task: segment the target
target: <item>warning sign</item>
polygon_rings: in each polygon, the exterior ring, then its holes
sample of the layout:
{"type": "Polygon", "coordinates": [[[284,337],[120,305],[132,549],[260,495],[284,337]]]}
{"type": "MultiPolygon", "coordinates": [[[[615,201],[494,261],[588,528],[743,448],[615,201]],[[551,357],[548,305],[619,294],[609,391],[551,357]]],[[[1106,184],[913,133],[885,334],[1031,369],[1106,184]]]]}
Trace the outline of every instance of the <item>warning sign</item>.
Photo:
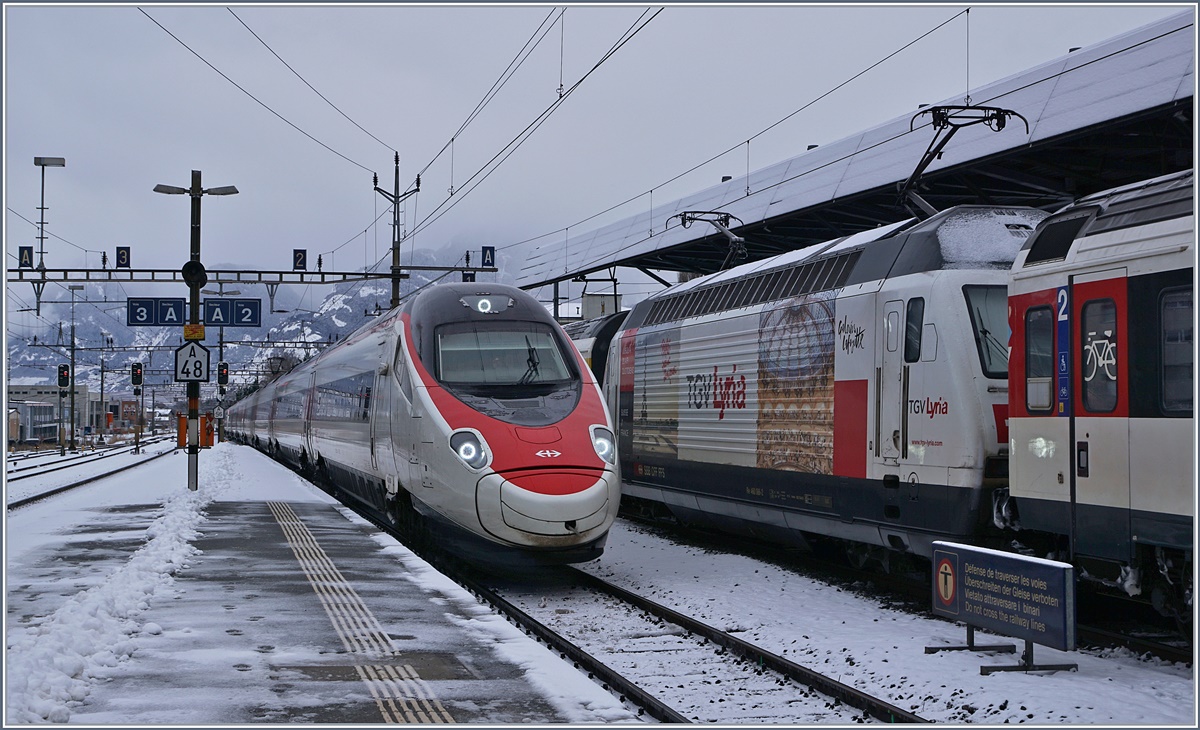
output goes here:
{"type": "Polygon", "coordinates": [[[935,583],[937,598],[943,606],[957,613],[956,592],[956,573],[955,562],[952,557],[942,556],[937,565],[935,583]]]}
{"type": "Polygon", "coordinates": [[[970,625],[1067,651],[1073,650],[1075,643],[1075,583],[1073,566],[1065,563],[960,544],[936,541],[933,554],[933,612],[938,615],[957,618],[970,625]]]}

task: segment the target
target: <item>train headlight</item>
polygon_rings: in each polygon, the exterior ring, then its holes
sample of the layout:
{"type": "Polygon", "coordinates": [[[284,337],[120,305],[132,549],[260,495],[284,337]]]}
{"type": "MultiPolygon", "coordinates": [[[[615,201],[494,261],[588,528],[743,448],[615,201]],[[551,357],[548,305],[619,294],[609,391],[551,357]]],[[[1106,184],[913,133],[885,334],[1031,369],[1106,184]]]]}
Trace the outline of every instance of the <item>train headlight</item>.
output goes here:
{"type": "Polygon", "coordinates": [[[486,447],[478,435],[469,431],[460,431],[451,435],[450,442],[451,447],[457,456],[468,466],[473,469],[481,469],[488,463],[488,453],[486,447]]]}
{"type": "Polygon", "coordinates": [[[592,429],[591,434],[594,447],[598,456],[610,465],[615,465],[616,461],[616,454],[615,441],[612,433],[609,429],[595,425],[592,429]]]}

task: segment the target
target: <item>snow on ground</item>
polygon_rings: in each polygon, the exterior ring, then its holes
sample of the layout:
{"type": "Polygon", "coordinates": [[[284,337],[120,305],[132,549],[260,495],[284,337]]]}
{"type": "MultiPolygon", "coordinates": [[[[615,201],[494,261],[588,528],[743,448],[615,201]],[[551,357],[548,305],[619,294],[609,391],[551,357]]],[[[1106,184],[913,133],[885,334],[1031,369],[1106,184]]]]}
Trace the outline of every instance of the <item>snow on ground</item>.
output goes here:
{"type": "Polygon", "coordinates": [[[1034,660],[1038,663],[1077,663],[1078,672],[1002,672],[982,676],[980,666],[1017,664],[1024,642],[976,631],[976,644],[1016,644],[1018,654],[985,654],[967,651],[925,652],[925,648],[966,644],[966,627],[931,617],[888,608],[855,592],[805,578],[797,573],[746,557],[665,542],[651,530],[632,525],[612,531],[604,557],[585,566],[587,571],[672,607],[689,606],[701,620],[854,687],[889,700],[893,704],[941,724],[1139,724],[1195,726],[1195,688],[1192,668],[1158,660],[1142,660],[1126,650],[1063,652],[1035,645],[1034,660]]]}
{"type": "MultiPolygon", "coordinates": [[[[1079,672],[979,674],[981,665],[1013,663],[1013,656],[958,652],[924,653],[924,647],[964,643],[966,629],[947,622],[886,609],[878,602],[754,560],[671,543],[646,530],[618,522],[603,558],[586,565],[590,571],[682,610],[696,610],[711,624],[733,630],[794,660],[833,673],[838,680],[889,697],[893,703],[945,724],[1131,724],[1196,726],[1195,683],[1192,667],[1136,658],[1127,651],[1084,651],[1067,654],[1039,646],[1034,650],[1037,662],[1078,662],[1079,672]]],[[[5,527],[6,591],[6,722],[67,722],[112,667],[135,662],[169,662],[171,657],[155,656],[155,604],[168,599],[177,576],[184,576],[211,501],[330,502],[330,497],[249,448],[220,444],[200,455],[200,491],[186,490],[186,456],[181,451],[124,474],[7,515],[5,527]],[[12,592],[26,587],[28,562],[56,541],[81,540],[71,529],[94,517],[96,507],[160,504],[145,526],[113,522],[113,530],[126,530],[135,548],[92,564],[87,572],[63,570],[54,585],[39,585],[34,619],[21,625],[9,604],[12,592]]],[[[411,579],[435,600],[454,602],[462,629],[493,645],[575,723],[633,722],[622,705],[555,655],[495,615],[387,535],[377,534],[373,539],[407,568],[411,579]]],[[[220,625],[222,616],[195,616],[197,633],[220,625]]],[[[228,671],[229,660],[213,652],[213,671],[228,671]]],[[[119,717],[119,724],[142,724],[146,717],[119,717]]],[[[342,508],[348,520],[362,527],[362,520],[342,508]]],[[[598,627],[613,619],[603,613],[594,619],[598,627]]],[[[978,641],[991,643],[993,639],[978,631],[978,641]]],[[[179,702],[165,694],[161,703],[179,702]]]]}

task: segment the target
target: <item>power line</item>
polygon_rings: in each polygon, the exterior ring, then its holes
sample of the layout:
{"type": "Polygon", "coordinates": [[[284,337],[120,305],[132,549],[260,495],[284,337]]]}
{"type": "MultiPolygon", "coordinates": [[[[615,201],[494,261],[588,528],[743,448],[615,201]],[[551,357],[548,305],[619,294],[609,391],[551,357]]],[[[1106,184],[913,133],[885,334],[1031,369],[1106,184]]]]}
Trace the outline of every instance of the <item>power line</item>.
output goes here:
{"type": "Polygon", "coordinates": [[[269,51],[290,71],[331,107],[360,130],[391,151],[397,151],[396,147],[387,144],[353,120],[314,87],[277,53],[231,9],[227,7],[228,12],[232,15],[269,51]]]}
{"type": "Polygon", "coordinates": [[[666,186],[706,166],[756,139],[821,100],[896,56],[966,13],[961,11],[944,21],[840,83],[753,135],[746,140],[735,145],[654,186],[648,191],[644,191],[612,206],[563,228],[500,247],[499,251],[523,245],[585,223],[631,203],[656,189],[666,186]]]}
{"type": "Polygon", "coordinates": [[[468,189],[444,200],[414,228],[410,235],[414,235],[419,231],[425,229],[460,202],[463,197],[471,192],[488,177],[522,145],[566,100],[586,80],[630,40],[634,37],[661,13],[663,9],[659,8],[648,20],[641,22],[649,10],[644,11],[603,56],[595,63],[593,67],[552,103],[469,178],[464,185],[469,185],[478,177],[477,182],[468,189]]]}
{"type": "Polygon", "coordinates": [[[234,81],[228,76],[217,68],[151,16],[143,8],[137,8],[151,21],[210,68],[265,109],[303,135],[335,155],[366,171],[375,173],[371,169],[353,160],[322,142],[277,112],[234,81]]]}
{"type": "Polygon", "coordinates": [[[441,156],[465,130],[468,126],[491,101],[524,63],[546,36],[553,25],[547,26],[547,22],[554,13],[553,7],[520,50],[481,99],[450,139],[428,164],[423,167],[419,174],[424,174],[441,156]],[[530,46],[536,36],[538,41],[530,46]]]}

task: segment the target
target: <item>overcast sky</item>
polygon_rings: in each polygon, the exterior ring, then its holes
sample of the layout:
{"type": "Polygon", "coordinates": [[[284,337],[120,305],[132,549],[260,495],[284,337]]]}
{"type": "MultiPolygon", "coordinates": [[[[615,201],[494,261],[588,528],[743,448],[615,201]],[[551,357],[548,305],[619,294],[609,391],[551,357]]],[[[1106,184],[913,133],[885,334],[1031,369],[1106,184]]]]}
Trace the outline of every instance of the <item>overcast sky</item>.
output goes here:
{"type": "MultiPolygon", "coordinates": [[[[1007,6],[997,4],[869,7],[761,6],[502,6],[473,7],[164,5],[108,6],[4,5],[4,178],[6,267],[15,267],[19,244],[36,246],[41,177],[34,156],[65,157],[66,168],[45,170],[46,266],[52,268],[101,267],[100,253],[129,245],[134,268],[178,269],[189,257],[189,199],[152,193],[155,184],[188,187],[192,170],[202,170],[204,187],[237,186],[238,196],[203,198],[202,260],[210,269],[232,265],[290,271],[292,249],[307,249],[312,271],[320,254],[326,271],[359,270],[387,256],[391,237],[388,201],[373,190],[372,173],[391,192],[397,151],[403,191],[421,174],[421,192],[405,201],[403,262],[414,247],[439,251],[439,264],[454,265],[465,251],[495,244],[516,274],[518,244],[567,228],[580,233],[649,207],[648,195],[598,218],[597,213],[650,191],[657,205],[805,151],[1014,73],[1193,6],[1191,4],[1007,6]],[[684,177],[668,182],[720,152],[737,150],[684,177]],[[540,119],[542,123],[516,149],[507,146],[540,119]],[[476,116],[472,114],[501,78],[508,78],[476,116]],[[754,136],[810,103],[766,134],[754,136]]],[[[27,284],[14,292],[31,303],[27,284]]]]}

